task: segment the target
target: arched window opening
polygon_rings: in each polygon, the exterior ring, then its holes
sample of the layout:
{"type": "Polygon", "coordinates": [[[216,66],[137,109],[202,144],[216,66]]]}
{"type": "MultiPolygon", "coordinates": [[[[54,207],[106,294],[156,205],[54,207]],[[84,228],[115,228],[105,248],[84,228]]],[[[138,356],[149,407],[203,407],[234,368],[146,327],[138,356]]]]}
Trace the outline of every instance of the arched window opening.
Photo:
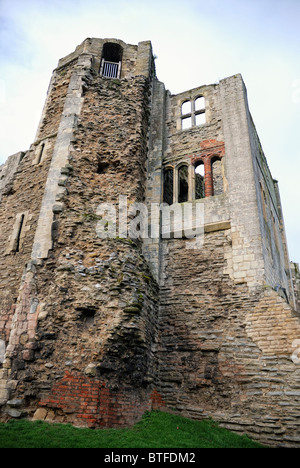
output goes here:
{"type": "Polygon", "coordinates": [[[184,165],[178,169],[178,202],[180,203],[187,202],[188,200],[188,166],[184,165]]]}
{"type": "Polygon", "coordinates": [[[122,59],[122,48],[119,44],[111,43],[105,43],[103,47],[103,51],[102,58],[108,61],[116,63],[120,62],[122,59]]]}
{"type": "Polygon", "coordinates": [[[196,98],[194,102],[195,116],[195,124],[196,126],[203,125],[206,123],[205,106],[205,98],[202,96],[200,96],[196,98]]]}
{"type": "Polygon", "coordinates": [[[212,167],[213,187],[213,194],[215,195],[219,195],[224,193],[223,177],[222,172],[222,163],[219,157],[216,157],[212,159],[212,167]]]}
{"type": "Polygon", "coordinates": [[[195,111],[198,111],[205,110],[205,98],[203,96],[199,96],[201,97],[196,98],[195,103],[195,111]]]}
{"type": "Polygon", "coordinates": [[[184,101],[181,107],[182,123],[182,128],[183,130],[188,129],[192,127],[192,102],[190,101],[184,101]]]}
{"type": "Polygon", "coordinates": [[[205,198],[205,171],[204,164],[203,162],[199,162],[195,167],[195,200],[205,198]]]}
{"type": "Polygon", "coordinates": [[[117,44],[111,43],[104,43],[103,49],[100,73],[102,77],[109,78],[120,78],[121,68],[122,56],[123,50],[121,46],[117,44]]]}
{"type": "Polygon", "coordinates": [[[191,114],[192,110],[192,105],[191,101],[186,101],[182,104],[181,109],[181,113],[182,115],[191,114]]]}
{"type": "Polygon", "coordinates": [[[174,190],[173,186],[174,182],[174,177],[173,170],[172,168],[168,168],[164,170],[164,175],[163,196],[163,202],[168,204],[169,205],[173,204],[173,196],[174,190]]]}

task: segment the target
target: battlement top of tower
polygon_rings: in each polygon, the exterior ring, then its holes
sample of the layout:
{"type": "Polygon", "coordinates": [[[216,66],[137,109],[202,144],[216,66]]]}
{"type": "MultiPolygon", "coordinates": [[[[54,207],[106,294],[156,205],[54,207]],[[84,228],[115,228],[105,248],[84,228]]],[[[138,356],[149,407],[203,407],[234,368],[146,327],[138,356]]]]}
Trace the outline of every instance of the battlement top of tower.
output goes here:
{"type": "Polygon", "coordinates": [[[152,45],[150,40],[140,42],[136,45],[128,44],[123,41],[119,39],[113,38],[86,38],[81,44],[76,47],[75,51],[60,59],[57,68],[61,68],[78,57],[83,54],[90,54],[94,56],[100,60],[103,55],[104,44],[109,44],[112,46],[119,47],[120,50],[123,57],[128,60],[132,60],[136,59],[138,55],[146,55],[147,59],[152,58],[152,45]]]}

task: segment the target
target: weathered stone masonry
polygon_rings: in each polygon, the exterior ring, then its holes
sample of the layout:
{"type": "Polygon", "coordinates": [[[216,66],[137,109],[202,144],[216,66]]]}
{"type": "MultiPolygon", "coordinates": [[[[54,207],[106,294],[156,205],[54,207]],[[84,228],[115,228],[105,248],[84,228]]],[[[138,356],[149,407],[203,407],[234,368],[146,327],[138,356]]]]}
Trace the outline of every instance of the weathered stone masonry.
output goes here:
{"type": "Polygon", "coordinates": [[[193,418],[213,417],[227,427],[273,445],[297,446],[300,442],[299,428],[300,371],[297,362],[297,342],[300,338],[300,324],[296,307],[298,299],[298,268],[294,265],[291,273],[277,181],[273,180],[249,112],[245,87],[240,74],[221,80],[219,84],[200,87],[172,96],[156,78],[150,42],[129,45],[117,40],[87,39],[73,53],[61,60],[53,74],[36,138],[29,151],[12,156],[0,170],[0,251],[3,267],[0,273],[0,391],[1,417],[31,417],[91,427],[122,426],[132,424],[151,408],[171,409],[193,418]],[[96,233],[97,223],[102,219],[97,210],[101,203],[119,204],[119,195],[128,196],[128,207],[135,202],[160,205],[167,193],[174,207],[180,202],[204,206],[204,243],[201,249],[186,249],[193,240],[152,238],[132,240],[117,235],[114,239],[100,239],[96,233]]]}

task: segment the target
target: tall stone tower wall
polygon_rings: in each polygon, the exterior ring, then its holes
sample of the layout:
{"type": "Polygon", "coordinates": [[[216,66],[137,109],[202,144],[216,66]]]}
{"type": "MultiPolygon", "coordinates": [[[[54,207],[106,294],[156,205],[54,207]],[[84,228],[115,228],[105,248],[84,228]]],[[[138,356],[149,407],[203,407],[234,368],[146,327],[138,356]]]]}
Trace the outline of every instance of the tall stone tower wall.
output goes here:
{"type": "Polygon", "coordinates": [[[173,96],[156,77],[150,41],[129,45],[115,39],[86,39],[74,52],[61,60],[53,74],[36,138],[29,151],[12,156],[0,170],[0,253],[3,267],[0,274],[0,400],[2,417],[23,416],[66,422],[89,427],[127,425],[136,422],[147,409],[170,408],[193,418],[213,417],[229,428],[252,435],[265,443],[295,445],[300,443],[298,431],[300,384],[297,341],[300,337],[300,324],[297,312],[278,186],[272,177],[249,111],[245,86],[240,74],[173,96]],[[180,214],[187,207],[202,214],[201,235],[196,244],[175,222],[168,237],[164,235],[165,223],[163,201],[180,214]],[[148,215],[151,224],[140,238],[128,238],[127,231],[136,214],[134,207],[148,215]]]}
{"type": "Polygon", "coordinates": [[[273,180],[249,111],[246,90],[240,74],[220,81],[217,85],[203,86],[172,97],[167,91],[163,100],[161,87],[156,87],[158,111],[154,111],[152,124],[154,129],[162,115],[166,116],[149,157],[148,190],[150,202],[164,199],[164,191],[170,191],[170,181],[164,177],[164,172],[171,171],[173,206],[182,203],[181,168],[185,166],[185,203],[204,206],[204,238],[200,249],[187,248],[195,239],[171,239],[148,241],[143,249],[154,271],[158,273],[160,287],[159,350],[158,380],[160,392],[166,404],[189,417],[213,417],[231,429],[247,433],[270,444],[298,444],[296,400],[299,396],[299,369],[297,365],[297,341],[300,330],[289,264],[284,224],[277,181],[273,180]],[[205,167],[204,184],[205,198],[197,198],[195,167],[203,162],[205,167]],[[198,97],[205,98],[205,124],[199,126],[192,123],[198,97]],[[159,180],[158,152],[160,152],[163,183],[159,192],[152,180],[159,180]],[[191,113],[186,114],[186,102],[192,103],[191,113]],[[191,119],[185,129],[184,119],[191,119]],[[219,168],[213,165],[219,159],[219,168]]]}
{"type": "Polygon", "coordinates": [[[97,224],[101,219],[97,214],[98,206],[105,202],[117,205],[120,193],[127,196],[130,203],[143,201],[146,175],[147,139],[152,73],[151,43],[143,43],[138,46],[124,46],[121,80],[103,79],[99,74],[99,65],[104,41],[88,40],[75,53],[60,62],[53,75],[35,142],[19,164],[10,193],[5,192],[1,203],[3,256],[8,268],[3,273],[1,304],[1,334],[6,350],[3,360],[1,387],[2,403],[12,396],[22,399],[27,411],[35,411],[39,402],[41,412],[46,406],[50,414],[58,420],[69,420],[92,426],[132,423],[150,408],[153,376],[153,345],[156,334],[158,307],[158,288],[141,253],[141,245],[127,238],[99,239],[96,232],[97,224]]]}

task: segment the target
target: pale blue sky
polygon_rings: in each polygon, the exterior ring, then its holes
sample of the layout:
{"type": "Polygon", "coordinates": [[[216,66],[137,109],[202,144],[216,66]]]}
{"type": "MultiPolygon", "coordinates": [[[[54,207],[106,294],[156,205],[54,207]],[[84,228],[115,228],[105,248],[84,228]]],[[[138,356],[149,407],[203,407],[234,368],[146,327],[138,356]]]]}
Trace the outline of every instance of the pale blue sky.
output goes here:
{"type": "Polygon", "coordinates": [[[134,44],[144,40],[151,40],[156,57],[157,76],[173,94],[201,85],[213,83],[225,77],[238,73],[242,73],[248,92],[249,104],[273,177],[279,180],[291,260],[300,262],[300,231],[298,186],[300,186],[300,62],[299,58],[300,42],[300,0],[146,0],[0,0],[0,165],[12,153],[28,149],[34,138],[52,72],[60,58],[70,53],[87,37],[115,37],[134,44]]]}

